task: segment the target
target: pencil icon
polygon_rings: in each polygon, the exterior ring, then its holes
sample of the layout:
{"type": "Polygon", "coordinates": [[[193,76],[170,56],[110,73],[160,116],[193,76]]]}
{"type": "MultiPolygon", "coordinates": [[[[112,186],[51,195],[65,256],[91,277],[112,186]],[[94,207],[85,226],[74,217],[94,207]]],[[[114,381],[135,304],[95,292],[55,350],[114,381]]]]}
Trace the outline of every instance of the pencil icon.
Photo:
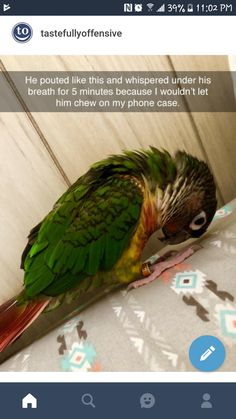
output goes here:
{"type": "Polygon", "coordinates": [[[205,361],[208,357],[212,355],[212,354],[215,350],[215,348],[213,345],[211,346],[201,355],[200,360],[201,361],[205,361]]]}

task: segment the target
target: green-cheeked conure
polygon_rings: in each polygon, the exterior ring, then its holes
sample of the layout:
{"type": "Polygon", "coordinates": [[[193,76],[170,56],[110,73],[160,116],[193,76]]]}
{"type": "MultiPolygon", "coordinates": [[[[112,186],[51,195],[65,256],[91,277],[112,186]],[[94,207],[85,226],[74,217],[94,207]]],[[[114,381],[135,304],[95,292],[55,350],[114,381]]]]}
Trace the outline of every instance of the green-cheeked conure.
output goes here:
{"type": "Polygon", "coordinates": [[[164,243],[176,244],[191,238],[200,237],[207,229],[216,211],[216,189],[213,177],[206,163],[180,150],[173,158],[167,151],[160,151],[152,146],[149,150],[135,151],[126,151],[120,155],[115,155],[96,163],[67,190],[56,203],[50,213],[30,232],[27,245],[23,253],[21,266],[24,270],[24,289],[18,296],[0,307],[0,352],[14,341],[40,314],[57,300],[62,301],[68,294],[73,297],[100,287],[131,283],[138,280],[144,273],[141,258],[142,251],[150,236],[156,231],[162,229],[164,243]]]}

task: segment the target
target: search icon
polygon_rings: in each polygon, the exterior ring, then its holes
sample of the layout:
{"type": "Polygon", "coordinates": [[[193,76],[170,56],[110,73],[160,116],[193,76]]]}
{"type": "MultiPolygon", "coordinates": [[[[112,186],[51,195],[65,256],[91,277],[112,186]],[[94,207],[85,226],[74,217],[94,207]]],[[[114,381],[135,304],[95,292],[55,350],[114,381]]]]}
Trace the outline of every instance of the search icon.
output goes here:
{"type": "Polygon", "coordinates": [[[87,393],[83,395],[81,399],[82,403],[87,406],[93,406],[91,407],[95,408],[95,405],[93,401],[93,396],[91,394],[87,393]]]}

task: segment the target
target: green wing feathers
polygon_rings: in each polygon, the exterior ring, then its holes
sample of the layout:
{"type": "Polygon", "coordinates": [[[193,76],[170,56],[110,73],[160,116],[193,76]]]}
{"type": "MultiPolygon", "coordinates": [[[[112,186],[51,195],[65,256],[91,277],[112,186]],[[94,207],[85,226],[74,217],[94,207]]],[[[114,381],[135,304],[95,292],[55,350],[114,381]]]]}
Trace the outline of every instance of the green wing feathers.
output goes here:
{"type": "Polygon", "coordinates": [[[94,169],[76,182],[57,202],[54,208],[39,226],[38,234],[33,243],[28,247],[29,251],[24,261],[25,277],[24,281],[25,289],[23,298],[28,299],[35,297],[41,293],[50,296],[55,296],[70,290],[86,277],[95,275],[99,271],[109,271],[119,259],[126,247],[127,248],[138,223],[143,200],[142,191],[127,178],[113,175],[104,180],[94,175],[94,169]]]}
{"type": "Polygon", "coordinates": [[[152,147],[148,150],[136,151],[126,151],[122,154],[113,156],[94,164],[88,172],[74,183],[58,200],[53,209],[43,221],[31,231],[28,243],[22,257],[22,265],[25,271],[23,300],[33,298],[42,293],[51,296],[56,296],[67,291],[76,286],[86,277],[95,275],[98,271],[108,271],[113,267],[129,244],[138,224],[143,200],[143,195],[139,187],[131,181],[132,177],[147,181],[150,192],[155,191],[156,186],[164,189],[167,184],[173,181],[176,175],[176,165],[168,152],[152,147]]]}

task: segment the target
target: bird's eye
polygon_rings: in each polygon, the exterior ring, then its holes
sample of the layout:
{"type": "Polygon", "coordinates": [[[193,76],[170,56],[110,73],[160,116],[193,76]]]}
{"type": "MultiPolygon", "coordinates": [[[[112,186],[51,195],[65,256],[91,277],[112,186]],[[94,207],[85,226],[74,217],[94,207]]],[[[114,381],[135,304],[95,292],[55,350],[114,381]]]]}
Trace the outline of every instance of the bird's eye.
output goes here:
{"type": "Polygon", "coordinates": [[[206,213],[203,211],[196,216],[195,216],[190,225],[190,229],[195,230],[199,230],[205,224],[207,220],[206,213]]]}

